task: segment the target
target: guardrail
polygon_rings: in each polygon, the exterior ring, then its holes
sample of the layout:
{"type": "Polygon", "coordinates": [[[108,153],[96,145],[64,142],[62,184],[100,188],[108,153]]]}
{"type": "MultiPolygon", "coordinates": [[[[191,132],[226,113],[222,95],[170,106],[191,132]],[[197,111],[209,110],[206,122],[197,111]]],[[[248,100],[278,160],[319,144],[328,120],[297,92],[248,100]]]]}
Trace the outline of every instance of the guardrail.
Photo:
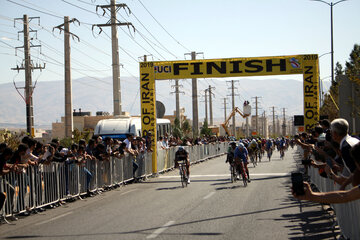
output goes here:
{"type": "MultiPolygon", "coordinates": [[[[59,163],[54,162],[47,165],[41,164],[37,166],[29,166],[26,171],[16,172],[12,172],[0,177],[0,192],[5,192],[7,196],[5,205],[0,211],[0,217],[6,217],[60,202],[70,198],[80,197],[88,192],[94,192],[118,186],[137,177],[144,177],[152,175],[152,153],[142,153],[135,158],[127,154],[121,158],[112,157],[107,161],[89,160],[84,164],[80,165],[70,162],[59,163]],[[138,166],[137,171],[133,175],[134,165],[134,161],[138,166]]],[[[189,153],[191,163],[205,160],[226,153],[228,145],[227,142],[213,144],[192,146],[184,147],[189,153]]],[[[173,147],[165,150],[158,150],[157,155],[158,169],[159,173],[169,170],[174,166],[174,158],[178,147],[173,147]]]]}
{"type": "MultiPolygon", "coordinates": [[[[338,204],[331,204],[331,205],[335,212],[337,221],[339,226],[341,230],[342,235],[347,239],[356,240],[360,240],[360,224],[359,220],[360,214],[360,200],[356,200],[358,201],[353,201],[348,203],[338,204]]],[[[335,184],[333,180],[326,178],[320,176],[318,171],[314,168],[310,167],[308,171],[308,175],[309,175],[312,183],[316,185],[318,189],[322,192],[329,192],[339,190],[340,186],[335,184]]]]}

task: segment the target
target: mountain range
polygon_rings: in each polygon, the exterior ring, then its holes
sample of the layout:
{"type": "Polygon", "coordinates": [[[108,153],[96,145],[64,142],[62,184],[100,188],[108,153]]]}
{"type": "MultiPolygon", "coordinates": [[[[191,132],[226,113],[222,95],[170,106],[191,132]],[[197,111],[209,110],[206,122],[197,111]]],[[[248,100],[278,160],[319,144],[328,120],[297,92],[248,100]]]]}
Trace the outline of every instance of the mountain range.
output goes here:
{"type": "MultiPolygon", "coordinates": [[[[258,80],[251,78],[241,78],[236,82],[235,99],[236,105],[241,108],[242,104],[245,100],[250,101],[255,115],[255,106],[253,97],[259,96],[259,114],[262,114],[264,110],[269,115],[271,106],[275,106],[277,115],[282,115],[282,108],[286,108],[286,115],[289,116],[303,113],[302,91],[302,82],[297,80],[288,80],[272,79],[258,80]]],[[[112,77],[99,78],[81,78],[72,80],[73,109],[92,112],[92,116],[98,111],[113,112],[112,99],[112,77]]],[[[47,129],[51,127],[51,123],[59,121],[64,114],[64,81],[39,81],[36,85],[33,95],[34,115],[35,126],[47,129]]],[[[0,127],[25,127],[26,123],[25,103],[21,96],[17,93],[13,83],[0,84],[0,127]]],[[[216,88],[212,90],[213,94],[213,114],[215,123],[223,121],[224,117],[224,102],[223,98],[228,97],[227,114],[229,114],[231,105],[230,88],[230,84],[227,80],[209,79],[198,79],[199,109],[199,119],[203,121],[205,113],[204,94],[204,89],[210,85],[216,88]]],[[[128,112],[132,115],[139,115],[140,111],[139,86],[139,79],[128,77],[121,77],[122,110],[128,112]]],[[[157,82],[156,87],[156,95],[157,99],[165,104],[166,110],[166,115],[172,114],[175,109],[175,95],[170,93],[173,92],[174,81],[166,81],[162,80],[157,82]]],[[[191,80],[187,79],[178,81],[181,86],[180,90],[185,94],[180,94],[180,106],[185,108],[185,115],[192,119],[191,80]]]]}

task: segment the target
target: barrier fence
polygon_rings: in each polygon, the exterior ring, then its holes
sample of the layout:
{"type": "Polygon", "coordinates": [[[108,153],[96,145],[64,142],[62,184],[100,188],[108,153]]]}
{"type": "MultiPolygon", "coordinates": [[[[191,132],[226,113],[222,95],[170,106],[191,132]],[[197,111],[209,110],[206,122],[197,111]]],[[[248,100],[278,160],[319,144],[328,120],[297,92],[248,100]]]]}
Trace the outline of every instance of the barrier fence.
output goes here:
{"type": "MultiPolygon", "coordinates": [[[[347,239],[356,240],[360,240],[360,224],[359,220],[360,214],[360,200],[356,200],[358,201],[353,201],[348,203],[338,204],[331,204],[331,205],[335,212],[336,216],[337,222],[341,230],[342,235],[347,239]]],[[[318,189],[322,192],[329,192],[339,190],[340,186],[332,180],[328,178],[321,177],[317,169],[310,167],[308,171],[308,175],[309,175],[312,183],[316,185],[318,189]]]]}
{"type": "MultiPolygon", "coordinates": [[[[84,164],[77,164],[71,161],[66,161],[61,163],[53,162],[47,165],[43,164],[28,167],[20,172],[12,172],[0,177],[0,192],[5,192],[7,196],[4,207],[0,211],[0,216],[5,217],[53,204],[71,198],[80,197],[88,192],[94,192],[117,186],[123,183],[134,179],[134,177],[143,177],[152,175],[152,153],[141,153],[136,158],[127,154],[121,158],[112,157],[108,160],[103,161],[93,160],[89,160],[84,164]],[[134,165],[138,166],[137,170],[134,175],[134,165]]],[[[220,143],[203,145],[189,146],[183,147],[189,152],[190,162],[196,162],[219,156],[227,151],[228,143],[224,142],[220,143]]],[[[171,169],[174,165],[175,153],[179,147],[174,147],[167,149],[161,149],[157,151],[157,156],[158,172],[160,173],[171,169]]]]}

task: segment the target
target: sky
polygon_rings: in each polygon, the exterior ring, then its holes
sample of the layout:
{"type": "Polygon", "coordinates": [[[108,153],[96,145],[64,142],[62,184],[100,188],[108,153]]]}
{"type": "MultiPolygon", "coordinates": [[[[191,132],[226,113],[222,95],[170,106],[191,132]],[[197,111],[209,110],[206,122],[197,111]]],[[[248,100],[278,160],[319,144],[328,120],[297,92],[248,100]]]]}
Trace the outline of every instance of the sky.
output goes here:
{"type": "MultiPolygon", "coordinates": [[[[139,62],[143,55],[149,55],[147,60],[176,60],[189,59],[189,55],[183,55],[192,51],[201,52],[196,58],[207,58],[254,57],[305,54],[320,54],[320,78],[325,81],[325,91],[328,87],[331,73],[330,40],[330,7],[322,2],[306,0],[226,0],[222,1],[206,0],[126,0],[117,3],[125,3],[129,8],[119,10],[118,18],[122,22],[131,22],[136,30],[125,26],[119,27],[118,34],[120,50],[121,76],[126,76],[136,82],[139,75],[139,62]]],[[[0,0],[0,83],[16,82],[18,86],[24,86],[24,74],[10,69],[21,65],[24,54],[21,48],[15,51],[15,47],[23,46],[23,35],[17,33],[23,29],[22,20],[16,20],[14,25],[14,18],[22,18],[25,13],[30,17],[40,17],[40,24],[36,18],[30,21],[31,30],[37,30],[37,34],[31,33],[32,44],[42,46],[31,48],[31,54],[34,64],[47,65],[43,71],[33,70],[33,81],[51,81],[64,79],[64,58],[63,33],[53,28],[63,23],[64,15],[79,20],[80,26],[76,23],[70,25],[70,31],[80,38],[80,42],[75,38],[71,41],[72,79],[87,77],[97,81],[112,75],[111,66],[112,62],[111,53],[110,27],[104,27],[102,33],[98,27],[92,28],[93,24],[102,24],[109,21],[109,12],[104,13],[100,7],[96,12],[96,5],[107,5],[111,0],[0,0]]],[[[360,21],[360,0],[348,0],[334,6],[334,61],[339,62],[344,66],[355,43],[360,43],[360,29],[357,25],[360,21]]],[[[277,76],[280,79],[293,79],[302,81],[302,76],[298,75],[277,76]]],[[[132,80],[121,81],[123,91],[126,91],[126,84],[133,84],[132,80]]],[[[191,92],[190,80],[182,89],[186,92],[191,92]]],[[[84,83],[84,90],[91,85],[84,83]]],[[[266,79],[266,77],[257,77],[253,79],[266,79]]],[[[112,85],[111,81],[103,84],[112,85]]]]}

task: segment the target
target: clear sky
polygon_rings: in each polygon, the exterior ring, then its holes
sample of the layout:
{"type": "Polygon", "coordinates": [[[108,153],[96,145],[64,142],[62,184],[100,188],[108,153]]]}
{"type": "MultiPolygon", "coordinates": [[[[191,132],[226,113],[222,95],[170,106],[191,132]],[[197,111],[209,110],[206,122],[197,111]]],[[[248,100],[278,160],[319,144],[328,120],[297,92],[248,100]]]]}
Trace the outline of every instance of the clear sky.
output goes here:
{"type": "MultiPolygon", "coordinates": [[[[198,58],[252,57],[303,54],[309,53],[321,55],[330,52],[330,7],[324,3],[307,0],[226,0],[222,1],[208,0],[125,0],[117,3],[126,3],[131,10],[131,14],[123,9],[119,11],[119,20],[131,22],[135,26],[136,32],[124,26],[119,29],[120,61],[124,66],[121,70],[121,76],[139,76],[138,58],[145,54],[149,55],[148,60],[167,60],[184,59],[184,53],[191,51],[204,52],[198,58]]],[[[101,8],[96,15],[96,5],[108,5],[110,0],[0,0],[0,83],[16,81],[20,86],[25,81],[23,72],[18,73],[9,69],[21,64],[23,53],[20,48],[15,56],[15,47],[23,45],[23,34],[19,35],[20,42],[16,33],[22,30],[22,21],[16,21],[15,25],[13,18],[22,18],[25,13],[30,17],[40,17],[40,26],[36,18],[31,21],[31,28],[38,31],[32,42],[35,45],[42,44],[41,49],[32,47],[31,52],[33,63],[46,63],[46,70],[33,72],[33,80],[43,81],[60,80],[64,79],[63,58],[63,36],[56,29],[53,33],[53,27],[63,23],[63,15],[80,20],[80,26],[71,23],[70,30],[79,37],[81,42],[72,39],[72,79],[89,76],[100,81],[102,77],[111,76],[111,33],[109,27],[103,28],[103,32],[99,35],[99,28],[92,29],[92,24],[106,23],[109,19],[108,11],[103,17],[101,8]]],[[[349,0],[338,4],[334,8],[334,59],[344,65],[354,45],[360,41],[360,0],[349,0]]],[[[320,76],[328,81],[331,74],[331,62],[330,53],[320,58],[320,76]]],[[[279,76],[278,78],[302,80],[301,76],[292,76],[279,76]]],[[[132,82],[122,82],[122,89],[126,90],[126,85],[132,82]]],[[[191,89],[187,84],[185,91],[191,89]]],[[[89,87],[84,82],[84,88],[89,87]]],[[[110,81],[103,84],[112,84],[110,81]]]]}

